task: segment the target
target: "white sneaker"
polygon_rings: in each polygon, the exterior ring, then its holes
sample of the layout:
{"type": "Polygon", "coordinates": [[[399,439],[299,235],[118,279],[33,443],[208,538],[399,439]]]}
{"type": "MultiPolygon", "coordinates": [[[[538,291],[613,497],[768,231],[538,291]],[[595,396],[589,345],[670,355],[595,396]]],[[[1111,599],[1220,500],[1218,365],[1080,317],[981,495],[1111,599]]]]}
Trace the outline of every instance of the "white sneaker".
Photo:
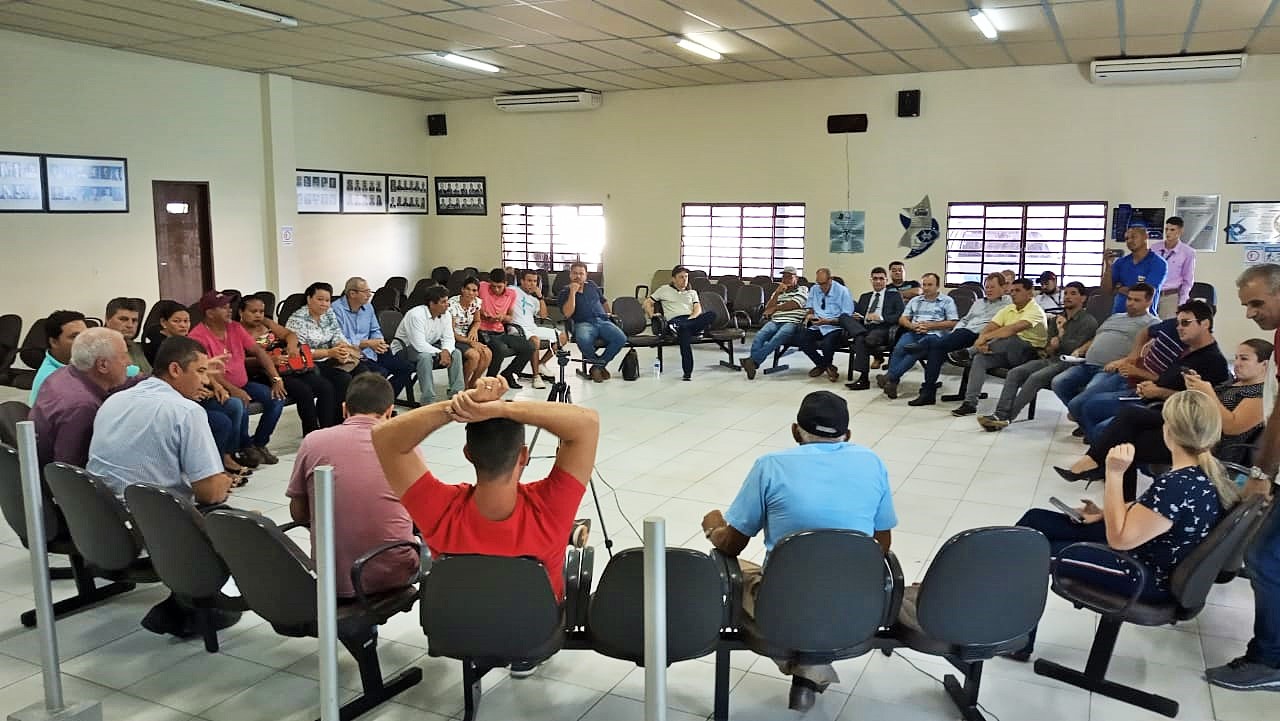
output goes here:
{"type": "Polygon", "coordinates": [[[537,389],[545,389],[546,387],[545,383],[542,378],[540,374],[534,373],[532,380],[532,388],[537,389]]]}

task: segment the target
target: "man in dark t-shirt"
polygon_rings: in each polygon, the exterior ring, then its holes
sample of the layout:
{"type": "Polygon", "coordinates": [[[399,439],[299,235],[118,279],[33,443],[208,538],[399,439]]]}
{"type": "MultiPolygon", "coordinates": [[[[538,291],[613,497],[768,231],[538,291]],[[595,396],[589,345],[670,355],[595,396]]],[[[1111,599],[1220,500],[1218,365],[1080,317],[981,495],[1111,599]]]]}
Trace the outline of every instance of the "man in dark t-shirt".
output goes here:
{"type": "Polygon", "coordinates": [[[608,317],[610,309],[601,289],[588,279],[586,264],[575,261],[570,267],[570,284],[559,291],[558,298],[561,309],[566,318],[571,319],[573,337],[582,355],[591,365],[589,373],[591,379],[598,383],[610,378],[606,365],[617,356],[626,343],[626,336],[608,317]],[[595,344],[597,339],[604,340],[605,348],[597,351],[595,344]]]}

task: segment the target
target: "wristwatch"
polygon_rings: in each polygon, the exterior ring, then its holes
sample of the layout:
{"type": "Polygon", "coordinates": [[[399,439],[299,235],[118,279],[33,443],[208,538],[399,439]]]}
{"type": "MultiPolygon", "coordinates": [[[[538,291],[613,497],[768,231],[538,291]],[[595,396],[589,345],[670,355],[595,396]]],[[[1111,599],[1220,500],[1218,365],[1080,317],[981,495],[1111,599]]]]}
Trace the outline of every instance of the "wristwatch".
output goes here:
{"type": "Polygon", "coordinates": [[[1255,465],[1250,468],[1249,473],[1249,478],[1269,482],[1273,481],[1273,477],[1265,472],[1259,467],[1255,465]]]}

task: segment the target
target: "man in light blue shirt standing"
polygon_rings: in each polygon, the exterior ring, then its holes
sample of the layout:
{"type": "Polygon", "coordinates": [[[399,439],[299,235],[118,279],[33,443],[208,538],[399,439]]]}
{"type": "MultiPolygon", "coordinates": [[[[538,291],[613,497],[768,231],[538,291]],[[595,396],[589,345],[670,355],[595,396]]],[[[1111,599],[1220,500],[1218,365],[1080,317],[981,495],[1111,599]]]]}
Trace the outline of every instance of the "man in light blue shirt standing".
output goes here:
{"type": "Polygon", "coordinates": [[[845,286],[834,281],[828,268],[819,268],[816,273],[816,284],[811,287],[806,304],[808,327],[798,338],[799,346],[815,365],[808,375],[816,378],[825,372],[831,383],[839,380],[839,372],[833,364],[837,345],[847,337],[846,324],[853,322],[854,304],[851,294],[845,286]]]}
{"type": "MultiPolygon", "coordinates": [[[[766,551],[764,568],[775,545],[789,534],[812,529],[851,529],[875,538],[887,554],[891,541],[891,529],[897,525],[886,467],[872,450],[850,443],[849,414],[846,400],[828,391],[816,391],[804,397],[791,430],[799,446],[763,455],[755,463],[727,513],[713,509],[702,521],[703,532],[713,545],[728,556],[738,557],[752,537],[763,530],[766,551]]],[[[793,675],[789,708],[806,711],[829,684],[840,682],[832,665],[799,665],[788,661],[778,663],[781,672],[793,675]]],[[[740,560],[743,576],[743,610],[751,616],[764,569],[752,563],[740,560]]]]}

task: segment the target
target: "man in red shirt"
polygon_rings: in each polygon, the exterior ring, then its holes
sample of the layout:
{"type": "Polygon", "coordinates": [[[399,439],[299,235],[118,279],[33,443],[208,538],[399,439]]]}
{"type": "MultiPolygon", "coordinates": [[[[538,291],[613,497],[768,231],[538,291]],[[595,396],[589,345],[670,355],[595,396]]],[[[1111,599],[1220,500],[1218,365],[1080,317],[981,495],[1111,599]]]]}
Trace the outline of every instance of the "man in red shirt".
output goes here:
{"type": "Polygon", "coordinates": [[[533,346],[523,335],[507,334],[505,323],[514,323],[514,309],[517,298],[516,290],[508,286],[506,271],[501,268],[495,268],[490,272],[488,281],[480,284],[479,295],[481,302],[479,330],[479,337],[492,351],[492,360],[486,375],[497,376],[503,359],[514,356],[513,360],[500,375],[506,379],[508,387],[518,389],[522,387],[517,381],[516,373],[532,360],[533,346]]]}
{"type": "Polygon", "coordinates": [[[391,490],[396,493],[419,529],[433,557],[451,554],[477,554],[507,557],[532,556],[545,566],[556,599],[564,599],[563,563],[567,541],[594,464],[599,432],[599,417],[594,410],[569,404],[530,401],[505,403],[500,399],[508,389],[503,377],[480,379],[476,388],[458,393],[452,400],[431,404],[384,422],[373,429],[373,445],[391,490]],[[448,484],[434,477],[417,449],[425,438],[452,422],[466,423],[464,454],[475,468],[476,483],[448,484]],[[560,439],[554,466],[546,479],[522,484],[520,478],[530,456],[525,441],[525,425],[538,427],[560,439]]]}

